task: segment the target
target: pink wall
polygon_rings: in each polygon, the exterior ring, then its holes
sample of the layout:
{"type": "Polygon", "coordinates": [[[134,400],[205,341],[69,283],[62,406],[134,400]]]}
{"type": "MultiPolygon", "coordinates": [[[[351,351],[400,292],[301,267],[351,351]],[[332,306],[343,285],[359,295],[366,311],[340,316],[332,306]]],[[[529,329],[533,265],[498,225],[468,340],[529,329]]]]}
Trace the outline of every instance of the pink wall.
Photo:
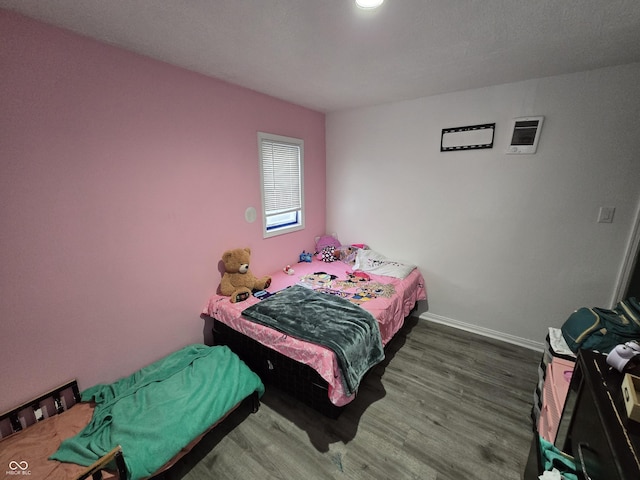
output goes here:
{"type": "Polygon", "coordinates": [[[252,270],[259,275],[296,261],[300,250],[313,248],[313,237],[325,231],[325,115],[124,51],[0,10],[0,195],[2,290],[0,302],[0,411],[75,376],[82,388],[119,378],[191,342],[202,342],[205,322],[198,316],[209,295],[219,284],[218,262],[224,249],[245,246],[253,247],[252,270]],[[250,225],[243,218],[248,205],[260,209],[257,130],[301,138],[305,141],[306,230],[266,240],[262,238],[260,220],[250,225]]]}

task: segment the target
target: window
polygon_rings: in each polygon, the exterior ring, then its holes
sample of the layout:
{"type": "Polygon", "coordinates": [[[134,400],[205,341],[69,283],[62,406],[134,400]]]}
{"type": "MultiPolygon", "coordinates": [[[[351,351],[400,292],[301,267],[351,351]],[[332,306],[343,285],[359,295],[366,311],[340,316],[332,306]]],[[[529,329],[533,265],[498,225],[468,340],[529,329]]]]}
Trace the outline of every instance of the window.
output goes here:
{"type": "Polygon", "coordinates": [[[263,234],[265,238],[303,229],[304,225],[303,164],[304,152],[304,144],[303,140],[258,132],[258,139],[263,207],[263,234]]]}

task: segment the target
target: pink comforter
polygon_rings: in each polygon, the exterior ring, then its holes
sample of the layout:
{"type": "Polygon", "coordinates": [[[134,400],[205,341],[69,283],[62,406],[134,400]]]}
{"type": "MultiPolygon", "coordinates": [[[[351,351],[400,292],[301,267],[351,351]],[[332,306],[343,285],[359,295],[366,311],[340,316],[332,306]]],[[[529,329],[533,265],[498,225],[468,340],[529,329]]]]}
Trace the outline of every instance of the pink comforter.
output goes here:
{"type": "MultiPolygon", "coordinates": [[[[372,314],[378,321],[384,346],[402,326],[406,317],[418,301],[427,299],[423,276],[416,268],[404,279],[352,271],[351,266],[339,261],[328,263],[315,259],[310,263],[299,263],[292,266],[295,271],[294,275],[288,275],[283,272],[274,273],[268,292],[274,292],[299,282],[315,289],[338,295],[360,305],[372,314]]],[[[267,327],[255,323],[242,317],[241,312],[251,305],[260,301],[253,296],[241,303],[231,303],[229,297],[212,295],[202,313],[220,321],[237,331],[301,363],[311,366],[327,381],[330,401],[337,406],[342,406],[350,402],[355,398],[355,394],[346,395],[341,379],[337,359],[332,351],[324,347],[299,340],[267,327]]]]}

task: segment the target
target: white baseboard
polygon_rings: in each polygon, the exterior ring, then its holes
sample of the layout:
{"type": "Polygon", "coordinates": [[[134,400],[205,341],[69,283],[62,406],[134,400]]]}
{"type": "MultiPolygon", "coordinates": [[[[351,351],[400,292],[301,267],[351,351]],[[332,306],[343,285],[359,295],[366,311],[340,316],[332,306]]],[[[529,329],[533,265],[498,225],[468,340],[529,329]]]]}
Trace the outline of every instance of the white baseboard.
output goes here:
{"type": "Polygon", "coordinates": [[[428,321],[449,326],[470,332],[527,348],[536,351],[542,352],[544,349],[544,342],[538,342],[482,327],[427,312],[420,314],[419,318],[428,321]]]}

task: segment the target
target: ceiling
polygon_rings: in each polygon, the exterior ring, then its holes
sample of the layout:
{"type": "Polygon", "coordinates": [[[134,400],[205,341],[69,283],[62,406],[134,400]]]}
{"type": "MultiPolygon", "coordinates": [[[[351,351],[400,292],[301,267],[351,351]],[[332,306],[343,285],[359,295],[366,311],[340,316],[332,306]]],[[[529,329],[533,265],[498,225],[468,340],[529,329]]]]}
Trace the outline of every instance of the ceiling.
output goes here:
{"type": "Polygon", "coordinates": [[[359,11],[351,0],[1,0],[0,7],[97,39],[103,42],[323,112],[328,112],[420,97],[640,61],[640,0],[388,0],[376,11],[359,11]]]}

